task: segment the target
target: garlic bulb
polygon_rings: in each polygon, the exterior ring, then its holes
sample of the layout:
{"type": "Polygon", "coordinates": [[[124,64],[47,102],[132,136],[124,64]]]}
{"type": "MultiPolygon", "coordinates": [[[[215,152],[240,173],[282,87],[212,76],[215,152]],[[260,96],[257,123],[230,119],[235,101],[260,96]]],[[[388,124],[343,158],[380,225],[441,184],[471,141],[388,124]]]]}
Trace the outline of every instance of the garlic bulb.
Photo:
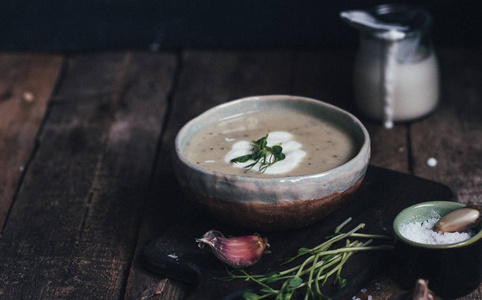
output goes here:
{"type": "Polygon", "coordinates": [[[248,267],[258,262],[265,250],[269,245],[266,238],[262,238],[258,235],[252,235],[226,238],[223,234],[215,230],[210,230],[203,235],[203,237],[195,240],[202,249],[205,243],[211,247],[216,257],[225,263],[239,268],[248,267]]]}
{"type": "Polygon", "coordinates": [[[403,292],[399,294],[393,295],[393,296],[388,299],[390,300],[442,300],[429,289],[427,281],[426,281],[422,279],[418,279],[413,290],[407,292],[403,292]]]}

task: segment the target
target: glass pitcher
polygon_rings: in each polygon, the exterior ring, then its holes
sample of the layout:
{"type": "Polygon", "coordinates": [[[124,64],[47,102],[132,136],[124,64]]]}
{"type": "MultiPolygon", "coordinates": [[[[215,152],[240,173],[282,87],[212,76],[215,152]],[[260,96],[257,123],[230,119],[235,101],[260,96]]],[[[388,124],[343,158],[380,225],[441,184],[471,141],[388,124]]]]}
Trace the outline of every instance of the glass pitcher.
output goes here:
{"type": "Polygon", "coordinates": [[[351,25],[360,31],[360,43],[354,67],[354,87],[356,104],[361,113],[373,119],[383,121],[385,128],[391,128],[394,122],[410,121],[423,117],[436,109],[439,99],[439,68],[436,56],[428,33],[432,23],[431,15],[424,10],[398,4],[387,4],[374,7],[367,12],[378,23],[383,26],[373,26],[344,19],[351,25]]]}

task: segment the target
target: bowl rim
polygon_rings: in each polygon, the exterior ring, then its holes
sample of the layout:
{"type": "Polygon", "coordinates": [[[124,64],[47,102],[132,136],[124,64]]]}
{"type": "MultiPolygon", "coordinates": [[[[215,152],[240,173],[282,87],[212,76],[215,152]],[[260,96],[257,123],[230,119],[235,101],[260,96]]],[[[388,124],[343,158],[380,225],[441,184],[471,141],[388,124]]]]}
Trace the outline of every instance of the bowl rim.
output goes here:
{"type": "Polygon", "coordinates": [[[482,228],[479,232],[469,239],[460,242],[447,244],[426,244],[417,242],[409,239],[405,237],[400,233],[399,226],[396,226],[396,223],[399,222],[403,214],[418,209],[422,207],[436,207],[442,205],[450,205],[455,209],[465,207],[465,204],[459,202],[451,201],[429,201],[415,204],[408,207],[399,212],[395,218],[392,225],[395,237],[405,243],[414,246],[421,248],[434,249],[444,249],[459,248],[467,246],[475,243],[482,239],[482,228]]]}
{"type": "Polygon", "coordinates": [[[308,97],[282,94],[264,95],[250,96],[228,101],[209,108],[192,119],[182,126],[175,138],[175,152],[179,160],[189,167],[201,173],[212,176],[217,176],[221,175],[226,178],[233,179],[240,179],[248,181],[250,180],[262,182],[267,182],[278,181],[282,182],[286,180],[292,181],[296,181],[305,179],[323,177],[328,175],[351,164],[353,164],[355,160],[360,159],[363,155],[368,155],[367,160],[367,166],[371,153],[371,141],[368,131],[359,119],[349,112],[338,107],[320,100],[308,97]],[[246,176],[233,174],[226,174],[208,170],[200,167],[188,160],[183,154],[181,148],[181,137],[187,132],[188,128],[197,122],[205,116],[228,107],[238,105],[244,102],[263,101],[267,102],[284,101],[295,101],[301,101],[324,107],[330,110],[335,111],[350,118],[353,122],[361,131],[363,136],[363,140],[356,155],[348,161],[332,169],[317,173],[295,176],[281,176],[259,177],[246,176]]]}

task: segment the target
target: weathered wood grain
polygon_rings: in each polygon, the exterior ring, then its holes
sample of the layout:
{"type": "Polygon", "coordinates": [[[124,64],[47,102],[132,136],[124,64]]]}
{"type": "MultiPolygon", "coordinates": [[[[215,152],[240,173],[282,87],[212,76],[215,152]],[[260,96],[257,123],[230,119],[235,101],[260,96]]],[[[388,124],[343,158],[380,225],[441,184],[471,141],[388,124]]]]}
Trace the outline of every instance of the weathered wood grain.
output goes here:
{"type": "MultiPolygon", "coordinates": [[[[430,117],[408,124],[398,124],[391,131],[361,116],[353,105],[351,70],[355,49],[299,51],[186,50],[180,53],[88,53],[69,56],[42,54],[0,54],[0,61],[0,186],[0,224],[5,223],[0,241],[0,299],[57,298],[88,299],[139,299],[158,288],[151,299],[184,299],[192,287],[179,282],[158,277],[147,271],[139,259],[143,246],[185,216],[190,204],[180,190],[174,177],[171,162],[173,139],[182,125],[203,111],[226,101],[246,96],[268,94],[293,94],[317,98],[344,108],[358,116],[370,132],[372,143],[371,164],[438,181],[451,187],[460,202],[482,202],[482,120],[481,83],[482,57],[480,49],[445,48],[438,51],[442,70],[442,99],[440,108],[430,117]],[[430,167],[425,163],[430,156],[438,159],[437,167],[430,167]],[[26,165],[25,173],[19,172],[19,168],[26,165]]],[[[377,276],[357,296],[365,300],[369,294],[375,299],[386,299],[400,289],[392,279],[395,270],[389,268],[377,276]]],[[[480,289],[460,300],[481,299],[480,289]]]]}
{"type": "Polygon", "coordinates": [[[406,173],[410,172],[408,163],[409,153],[409,148],[407,142],[407,127],[403,124],[397,124],[393,129],[388,130],[379,125],[380,123],[370,120],[361,115],[355,106],[355,100],[353,90],[353,65],[355,57],[355,49],[326,49],[328,50],[305,51],[299,51],[296,56],[296,63],[294,73],[293,86],[293,93],[299,95],[306,96],[321,100],[335,105],[352,113],[362,121],[369,132],[372,142],[371,157],[370,164],[391,169],[406,173]]]}
{"type": "Polygon", "coordinates": [[[54,89],[58,76],[61,71],[63,59],[61,55],[56,54],[0,54],[0,179],[0,233],[1,233],[21,178],[23,173],[26,168],[35,145],[35,138],[43,120],[50,95],[54,89]]]}
{"type": "MultiPolygon", "coordinates": [[[[470,202],[482,204],[482,139],[482,88],[479,83],[482,82],[482,60],[480,55],[481,51],[472,49],[449,49],[445,48],[438,51],[441,74],[441,100],[440,105],[436,112],[426,118],[406,125],[408,129],[408,134],[407,138],[410,149],[404,149],[408,159],[407,167],[414,175],[433,180],[445,184],[451,188],[457,201],[464,203],[470,202]],[[438,161],[436,166],[432,167],[427,164],[428,158],[434,158],[438,161]]],[[[369,288],[374,299],[388,299],[390,294],[401,290],[391,279],[391,274],[397,271],[391,268],[386,270],[372,281],[369,288]]],[[[477,290],[458,300],[467,300],[482,299],[482,284],[477,290]]],[[[385,164],[389,163],[393,154],[386,153],[381,161],[385,164]]],[[[377,148],[385,144],[375,135],[377,148]]]]}
{"type": "Polygon", "coordinates": [[[0,243],[0,270],[2,282],[0,286],[0,294],[7,299],[27,299],[31,298],[114,299],[122,297],[137,239],[138,228],[155,157],[156,149],[166,111],[166,97],[169,90],[175,60],[173,55],[146,54],[103,53],[94,55],[69,57],[63,80],[53,98],[48,118],[39,138],[38,147],[21,187],[0,243]]]}
{"type": "MultiPolygon", "coordinates": [[[[218,104],[241,97],[252,95],[284,93],[289,93],[290,72],[292,65],[290,58],[292,53],[283,51],[265,52],[219,51],[209,51],[193,50],[182,53],[181,71],[173,93],[172,106],[169,119],[159,152],[159,159],[152,181],[152,192],[154,196],[147,203],[139,240],[139,245],[144,245],[161,233],[170,225],[182,218],[183,212],[188,212],[190,206],[175,180],[171,162],[171,157],[173,149],[173,142],[178,130],[188,121],[200,113],[218,104]],[[165,202],[158,201],[162,197],[168,197],[165,202]]],[[[143,276],[137,276],[131,278],[133,283],[129,285],[126,295],[126,299],[137,299],[142,290],[149,288],[142,281],[143,276]]],[[[179,284],[174,281],[169,281],[167,285],[179,284]]],[[[158,295],[159,299],[167,299],[162,295],[158,295]]],[[[177,299],[173,294],[170,299],[177,299]]],[[[135,269],[142,267],[134,265],[135,269]]]]}
{"type": "Polygon", "coordinates": [[[413,167],[415,174],[445,183],[452,188],[459,201],[465,203],[470,202],[482,204],[482,84],[482,50],[458,49],[440,49],[439,54],[441,69],[441,104],[437,112],[429,118],[421,122],[413,124],[411,132],[413,147],[413,167]],[[427,160],[430,156],[437,160],[437,164],[434,168],[427,165],[427,160]]]}
{"type": "MultiPolygon", "coordinates": [[[[482,167],[482,138],[481,134],[482,112],[482,91],[480,87],[482,64],[477,50],[465,50],[441,49],[440,56],[442,79],[442,105],[434,114],[425,119],[412,123],[395,125],[393,129],[387,130],[378,123],[366,118],[358,112],[354,105],[354,98],[352,86],[352,63],[354,59],[354,51],[350,50],[301,51],[297,56],[294,83],[294,93],[316,98],[334,104],[347,110],[359,117],[369,131],[373,143],[370,164],[412,174],[444,183],[452,187],[461,202],[471,201],[480,204],[482,167]],[[427,167],[426,160],[431,157],[436,157],[440,161],[436,168],[427,167]],[[470,63],[466,58],[474,56],[478,58],[470,63]],[[457,164],[450,168],[449,164],[457,164]]],[[[368,286],[365,293],[360,292],[357,296],[362,299],[370,294],[376,299],[388,299],[394,292],[401,291],[390,275],[396,270],[390,269],[374,279],[368,286]]],[[[472,294],[462,299],[476,299],[480,296],[480,289],[472,294]]]]}
{"type": "MultiPolygon", "coordinates": [[[[347,230],[361,223],[365,223],[364,233],[390,234],[392,220],[401,209],[425,199],[442,199],[449,200],[452,194],[446,186],[405,174],[371,166],[368,170],[365,181],[351,201],[344,208],[313,224],[308,227],[280,232],[259,232],[263,237],[267,237],[271,246],[271,254],[265,256],[254,266],[247,271],[257,274],[265,273],[269,270],[282,270],[288,266],[279,264],[283,259],[291,256],[301,247],[311,248],[319,244],[323,237],[330,235],[334,227],[350,217],[354,218],[347,226],[347,230]]],[[[150,267],[161,273],[190,282],[199,282],[200,286],[188,295],[188,299],[228,299],[254,283],[239,281],[221,282],[212,278],[226,276],[226,267],[215,259],[209,251],[202,251],[192,242],[193,238],[212,228],[235,235],[250,233],[204,217],[198,213],[192,212],[192,220],[176,223],[146,248],[146,258],[150,263],[150,267]],[[175,261],[169,256],[176,255],[175,261]]],[[[343,268],[342,276],[347,279],[347,286],[341,291],[330,289],[331,280],[321,288],[326,295],[338,299],[350,299],[367,283],[365,282],[381,271],[383,265],[390,265],[391,253],[382,251],[355,255],[343,268]]],[[[292,299],[303,299],[299,294],[292,299]]]]}
{"type": "MultiPolygon", "coordinates": [[[[411,131],[413,154],[413,171],[417,175],[447,184],[453,190],[458,202],[466,203],[471,202],[482,206],[482,84],[482,49],[443,49],[438,51],[441,70],[441,104],[438,110],[433,116],[411,126],[411,131]],[[437,166],[431,167],[426,163],[429,158],[437,159],[437,166]]],[[[482,299],[482,284],[478,289],[465,297],[459,298],[465,300],[482,299]]]]}
{"type": "MultiPolygon", "coordinates": [[[[304,52],[291,54],[290,58],[293,64],[293,74],[287,83],[289,93],[321,99],[351,111],[361,119],[369,130],[372,140],[372,153],[371,164],[407,173],[413,172],[411,163],[414,158],[411,151],[412,141],[409,131],[411,124],[398,124],[391,130],[384,129],[379,123],[368,120],[358,113],[353,104],[354,100],[351,90],[351,64],[347,63],[353,56],[353,52],[349,51],[334,52],[330,51],[325,51],[304,52]],[[319,83],[315,78],[320,78],[319,83]]],[[[216,88],[223,85],[223,79],[218,77],[210,78],[209,72],[204,75],[210,84],[199,85],[193,78],[186,81],[180,81],[176,94],[186,98],[203,99],[203,93],[210,94],[215,98],[218,93],[213,92],[216,88]]],[[[377,299],[388,299],[393,293],[401,291],[390,275],[395,271],[390,269],[367,284],[367,293],[360,292],[359,298],[370,294],[377,299]]],[[[218,66],[222,64],[220,58],[210,62],[205,61],[211,54],[196,60],[193,68],[197,68],[193,73],[205,70],[209,66],[218,66]]],[[[203,104],[194,101],[196,108],[203,110],[203,104]]],[[[185,121],[190,120],[194,115],[186,116],[185,121]]],[[[223,56],[230,57],[229,53],[223,53],[223,56]]],[[[185,58],[195,54],[188,53],[185,58]]],[[[220,91],[220,94],[229,93],[225,91],[220,91]]],[[[184,61],[185,67],[190,64],[184,61]]],[[[233,87],[233,92],[238,87],[233,87]]],[[[240,86],[244,85],[241,81],[240,86]]]]}
{"type": "MultiPolygon", "coordinates": [[[[297,55],[294,83],[294,93],[316,98],[340,107],[352,113],[361,120],[369,132],[371,140],[371,153],[370,164],[406,173],[410,173],[409,159],[410,149],[407,138],[407,124],[396,124],[394,128],[387,130],[380,123],[367,119],[355,107],[355,96],[353,92],[353,66],[356,49],[344,49],[336,51],[332,50],[300,51],[297,55]]],[[[366,291],[357,293],[355,296],[365,300],[369,295],[376,299],[387,299],[395,292],[401,290],[389,275],[395,271],[391,270],[381,276],[376,276],[371,282],[367,283],[366,291]]]]}

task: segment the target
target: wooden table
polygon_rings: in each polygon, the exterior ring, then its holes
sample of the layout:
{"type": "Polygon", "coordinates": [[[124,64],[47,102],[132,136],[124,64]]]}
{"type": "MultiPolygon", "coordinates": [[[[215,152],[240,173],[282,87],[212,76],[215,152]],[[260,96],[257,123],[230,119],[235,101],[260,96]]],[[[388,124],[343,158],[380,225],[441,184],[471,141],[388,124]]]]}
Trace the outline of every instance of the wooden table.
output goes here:
{"type": "MultiPolygon", "coordinates": [[[[172,175],[171,153],[174,136],[185,122],[214,105],[245,96],[267,94],[293,94],[317,98],[353,112],[364,122],[372,138],[372,164],[433,180],[449,186],[460,202],[482,203],[482,48],[445,48],[438,49],[442,78],[441,105],[434,114],[418,122],[397,125],[390,131],[360,116],[354,108],[351,76],[355,49],[295,50],[187,50],[176,52],[118,52],[69,54],[29,53],[1,53],[0,59],[0,299],[139,299],[160,282],[164,284],[155,299],[182,299],[191,288],[175,280],[165,280],[146,271],[137,260],[145,244],[178,220],[187,203],[172,175]],[[428,158],[435,158],[438,163],[434,168],[427,165],[428,158]]],[[[381,272],[367,287],[374,299],[386,299],[401,289],[381,272]]],[[[482,287],[462,299],[482,299],[482,290],[482,287]]]]}

